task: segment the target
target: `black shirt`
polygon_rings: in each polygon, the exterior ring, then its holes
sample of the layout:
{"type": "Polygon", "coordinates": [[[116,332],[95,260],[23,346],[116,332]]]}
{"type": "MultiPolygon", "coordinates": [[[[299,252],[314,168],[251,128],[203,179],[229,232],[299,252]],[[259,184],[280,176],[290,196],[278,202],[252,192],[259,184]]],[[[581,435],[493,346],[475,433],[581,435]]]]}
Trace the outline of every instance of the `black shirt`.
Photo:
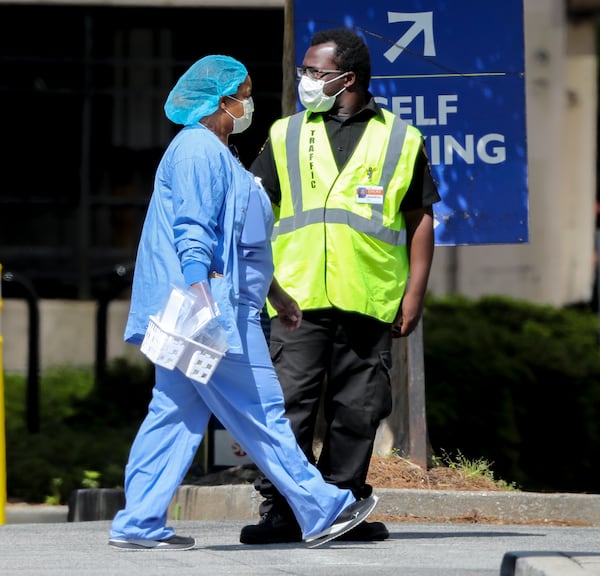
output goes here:
{"type": "MultiPolygon", "coordinates": [[[[353,116],[347,117],[334,116],[328,113],[317,113],[322,114],[334,157],[339,171],[344,165],[354,150],[364,131],[370,119],[376,115],[382,115],[381,110],[372,97],[367,106],[353,116]]],[[[416,159],[412,179],[407,192],[402,201],[400,209],[404,212],[430,206],[441,199],[431,174],[424,144],[416,159]]],[[[280,185],[276,170],[271,143],[268,139],[250,168],[250,172],[261,178],[263,185],[269,194],[273,203],[279,205],[281,197],[280,185]]]]}

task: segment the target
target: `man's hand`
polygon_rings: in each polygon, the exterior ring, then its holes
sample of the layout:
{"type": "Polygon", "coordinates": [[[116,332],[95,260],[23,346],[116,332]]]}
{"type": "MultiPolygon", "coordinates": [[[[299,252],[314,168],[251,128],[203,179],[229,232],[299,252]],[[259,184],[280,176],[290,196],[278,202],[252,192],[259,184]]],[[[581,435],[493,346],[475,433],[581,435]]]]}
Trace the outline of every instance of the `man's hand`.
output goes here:
{"type": "Polygon", "coordinates": [[[423,303],[422,298],[412,296],[408,291],[403,298],[400,307],[391,327],[393,338],[405,337],[411,334],[417,326],[422,313],[423,303]]]}
{"type": "Polygon", "coordinates": [[[301,325],[302,313],[297,303],[286,291],[282,289],[275,278],[273,278],[268,295],[269,302],[277,312],[279,319],[285,331],[290,331],[296,329],[301,325]]]}

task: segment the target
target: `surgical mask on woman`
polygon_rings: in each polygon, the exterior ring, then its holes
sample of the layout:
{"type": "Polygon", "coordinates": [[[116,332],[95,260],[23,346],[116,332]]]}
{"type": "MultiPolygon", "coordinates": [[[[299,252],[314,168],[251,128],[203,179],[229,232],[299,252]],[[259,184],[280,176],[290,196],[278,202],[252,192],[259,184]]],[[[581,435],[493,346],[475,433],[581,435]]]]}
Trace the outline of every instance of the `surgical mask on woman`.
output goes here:
{"type": "Polygon", "coordinates": [[[239,100],[232,96],[227,96],[227,97],[243,104],[243,115],[239,118],[236,117],[225,108],[225,112],[233,119],[233,127],[232,134],[237,134],[246,130],[251,124],[254,110],[254,106],[252,96],[245,100],[239,100]]]}
{"type": "Polygon", "coordinates": [[[335,81],[348,73],[344,73],[329,81],[319,80],[312,78],[306,74],[301,77],[298,88],[298,93],[300,101],[305,108],[311,112],[326,112],[332,108],[337,97],[340,94],[345,90],[345,87],[333,95],[329,96],[324,93],[324,85],[335,81]]]}

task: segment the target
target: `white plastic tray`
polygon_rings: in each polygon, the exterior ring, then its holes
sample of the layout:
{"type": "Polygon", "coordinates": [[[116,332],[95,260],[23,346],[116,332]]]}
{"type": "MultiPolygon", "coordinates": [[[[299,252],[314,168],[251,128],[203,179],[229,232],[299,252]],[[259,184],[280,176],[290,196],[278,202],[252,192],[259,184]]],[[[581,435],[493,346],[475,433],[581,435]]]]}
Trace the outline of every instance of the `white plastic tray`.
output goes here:
{"type": "Polygon", "coordinates": [[[156,317],[150,315],[150,321],[143,341],[140,350],[155,364],[171,370],[177,368],[190,378],[201,383],[207,383],[213,372],[223,356],[223,353],[196,342],[183,336],[170,332],[162,328],[156,317]]]}

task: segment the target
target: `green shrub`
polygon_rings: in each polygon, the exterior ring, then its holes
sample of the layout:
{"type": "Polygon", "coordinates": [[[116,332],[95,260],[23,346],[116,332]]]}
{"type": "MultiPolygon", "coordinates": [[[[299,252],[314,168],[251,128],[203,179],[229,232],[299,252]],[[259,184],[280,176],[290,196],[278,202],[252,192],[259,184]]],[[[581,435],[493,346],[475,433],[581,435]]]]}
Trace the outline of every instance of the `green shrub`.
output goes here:
{"type": "Polygon", "coordinates": [[[598,318],[592,311],[554,308],[516,301],[502,297],[486,297],[473,301],[460,297],[428,300],[423,323],[428,427],[432,446],[452,453],[458,450],[470,458],[483,458],[493,463],[496,473],[530,490],[600,491],[600,467],[595,457],[600,447],[600,352],[598,346],[598,318]]]}
{"type": "Polygon", "coordinates": [[[83,487],[87,471],[93,470],[99,474],[99,483],[104,487],[121,487],[130,445],[145,414],[153,383],[153,365],[129,365],[122,359],[109,364],[104,382],[95,384],[92,370],[77,369],[65,367],[48,370],[41,375],[39,386],[39,432],[28,433],[26,418],[26,378],[18,375],[5,375],[7,489],[8,499],[32,502],[45,502],[51,494],[53,500],[67,501],[72,490],[83,487]]]}
{"type": "MultiPolygon", "coordinates": [[[[39,412],[45,422],[62,422],[76,413],[76,401],[84,400],[93,389],[93,375],[90,370],[64,367],[50,368],[41,376],[39,386],[39,412]]],[[[7,373],[4,377],[6,422],[7,429],[21,429],[26,426],[27,386],[27,381],[25,376],[7,373]]]]}

